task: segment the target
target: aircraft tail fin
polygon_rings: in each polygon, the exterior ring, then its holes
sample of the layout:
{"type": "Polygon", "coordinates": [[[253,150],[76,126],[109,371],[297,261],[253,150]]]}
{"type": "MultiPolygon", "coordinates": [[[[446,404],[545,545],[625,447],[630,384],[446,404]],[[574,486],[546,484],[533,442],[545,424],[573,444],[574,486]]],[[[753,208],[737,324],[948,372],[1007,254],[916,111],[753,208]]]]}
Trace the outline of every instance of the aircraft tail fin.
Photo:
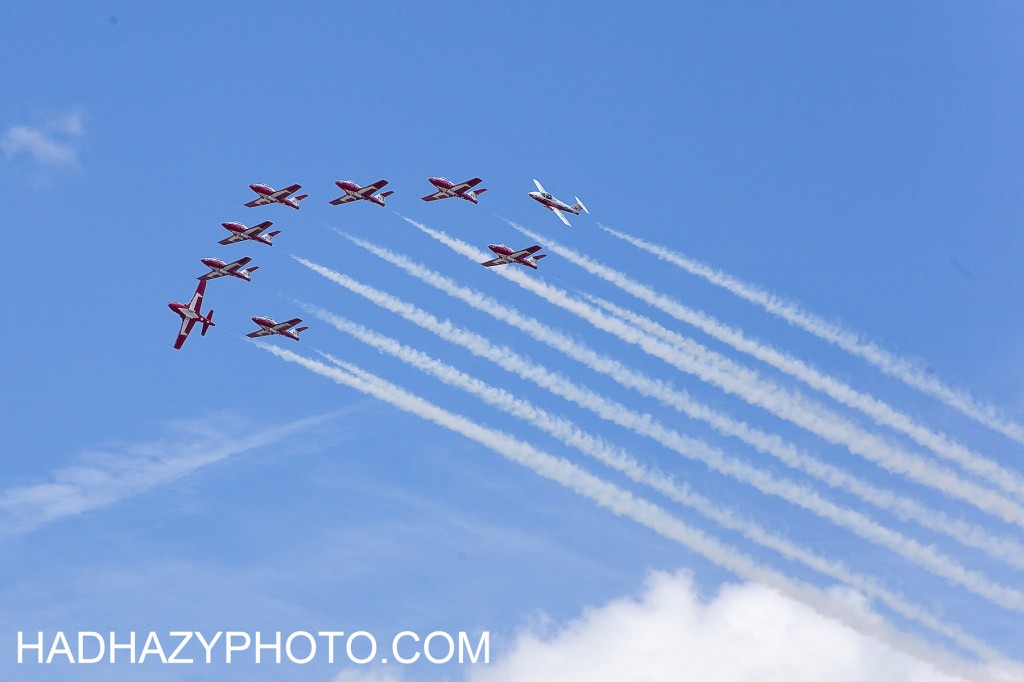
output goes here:
{"type": "Polygon", "coordinates": [[[265,236],[267,240],[268,241],[272,241],[275,236],[281,232],[280,230],[276,230],[271,232],[266,235],[265,236]]]}
{"type": "Polygon", "coordinates": [[[244,271],[245,272],[247,276],[251,276],[252,273],[259,269],[260,266],[254,266],[249,268],[244,271]]]}
{"type": "Polygon", "coordinates": [[[393,194],[394,192],[389,190],[381,193],[378,195],[382,200],[393,194]]]}
{"type": "Polygon", "coordinates": [[[302,332],[308,329],[310,327],[306,326],[305,326],[294,329],[294,332],[297,336],[302,332]]]}
{"type": "Polygon", "coordinates": [[[539,261],[540,259],[545,258],[547,254],[540,254],[532,257],[534,261],[539,261]]]}
{"type": "Polygon", "coordinates": [[[201,336],[205,336],[210,326],[216,326],[213,320],[214,311],[211,309],[208,313],[205,320],[203,322],[203,326],[201,332],[201,336]]]}
{"type": "Polygon", "coordinates": [[[474,190],[474,194],[478,195],[482,194],[488,190],[485,188],[483,188],[481,189],[474,190]]]}
{"type": "Polygon", "coordinates": [[[309,196],[308,194],[303,194],[294,198],[294,202],[297,204],[309,196]]]}
{"type": "Polygon", "coordinates": [[[573,208],[577,209],[577,214],[581,210],[589,215],[589,211],[578,197],[573,197],[576,199],[576,203],[573,208]]]}

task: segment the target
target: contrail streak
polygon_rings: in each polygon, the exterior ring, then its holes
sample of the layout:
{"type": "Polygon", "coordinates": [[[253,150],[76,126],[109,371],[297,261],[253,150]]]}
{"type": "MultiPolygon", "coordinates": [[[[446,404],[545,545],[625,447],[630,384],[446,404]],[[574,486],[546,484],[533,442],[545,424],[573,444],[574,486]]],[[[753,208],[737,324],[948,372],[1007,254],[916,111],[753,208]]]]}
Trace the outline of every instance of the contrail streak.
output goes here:
{"type": "Polygon", "coordinates": [[[292,435],[327,420],[331,415],[318,416],[272,427],[264,424],[262,429],[247,421],[236,420],[229,415],[212,415],[201,420],[175,421],[172,425],[173,437],[110,447],[80,454],[75,462],[50,472],[44,481],[11,487],[0,491],[0,541],[32,530],[67,517],[110,506],[123,500],[186,476],[204,467],[252,450],[277,444],[292,435]]]}
{"type": "Polygon", "coordinates": [[[594,412],[598,416],[651,439],[687,458],[703,462],[709,468],[753,486],[766,494],[777,496],[844,527],[861,537],[887,548],[914,563],[1004,608],[1024,612],[1024,594],[994,582],[982,574],[967,568],[936,550],[879,524],[865,515],[842,507],[801,486],[759,470],[698,440],[687,437],[661,424],[648,414],[640,414],[619,403],[609,400],[573,383],[567,378],[523,358],[506,347],[496,347],[484,337],[456,326],[447,320],[443,322],[414,305],[298,256],[291,256],[299,263],[330,280],[450,342],[461,345],[476,355],[495,362],[498,366],[594,412]]]}
{"type": "MultiPolygon", "coordinates": [[[[617,319],[607,317],[594,307],[570,296],[562,290],[522,273],[501,269],[498,274],[549,302],[583,319],[596,328],[603,330],[686,373],[691,374],[822,438],[866,459],[895,474],[902,475],[973,505],[1008,522],[1024,527],[1024,510],[1017,503],[898,447],[879,436],[865,431],[841,416],[806,398],[761,379],[756,372],[739,366],[727,358],[692,341],[685,353],[617,319]]],[[[433,238],[473,261],[478,261],[481,253],[469,244],[409,219],[405,220],[433,238]]]]}
{"type": "Polygon", "coordinates": [[[995,407],[978,401],[965,390],[948,387],[943,382],[921,370],[915,363],[897,356],[874,343],[862,340],[859,335],[807,311],[797,304],[770,292],[666,248],[599,224],[602,230],[760,307],[769,313],[821,339],[865,360],[883,372],[940,401],[987,427],[1004,435],[1020,444],[1024,444],[1024,426],[1008,418],[995,407]]]}
{"type": "Polygon", "coordinates": [[[614,359],[597,353],[581,343],[521,312],[472,289],[459,285],[448,278],[401,255],[336,230],[350,241],[426,283],[474,308],[510,325],[621,384],[646,396],[654,398],[692,418],[706,423],[723,435],[737,438],[758,450],[777,458],[788,466],[804,472],[831,486],[845,489],[877,507],[891,511],[904,520],[911,520],[931,530],[951,537],[965,545],[976,548],[1019,568],[1024,568],[1024,547],[1012,539],[992,535],[983,529],[920,504],[914,500],[871,485],[840,469],[810,456],[777,436],[762,432],[694,400],[685,392],[626,367],[614,359]]]}
{"type": "MultiPolygon", "coordinates": [[[[946,434],[932,431],[883,401],[854,389],[845,383],[820,371],[804,362],[763,343],[747,337],[744,333],[637,282],[628,276],[568,247],[563,246],[505,218],[508,224],[536,241],[544,243],[546,248],[593,274],[682,322],[694,326],[710,336],[787,374],[843,404],[868,416],[877,424],[899,431],[917,443],[1020,499],[1024,499],[1024,480],[1015,473],[950,439],[946,434]]],[[[645,317],[624,311],[616,314],[633,324],[664,337],[665,330],[645,317]]],[[[687,348],[691,341],[676,334],[667,340],[681,349],[687,348]]]]}
{"type": "MultiPolygon", "coordinates": [[[[760,565],[750,557],[687,525],[658,506],[595,476],[569,461],[546,453],[508,434],[481,426],[462,416],[447,411],[417,396],[355,366],[343,363],[344,369],[329,366],[275,346],[254,343],[260,348],[288,362],[297,364],[317,374],[381,400],[468,438],[547,479],[552,480],[618,515],[626,517],[681,545],[740,577],[766,585],[813,608],[824,615],[886,642],[894,642],[933,662],[935,653],[924,643],[846,605],[808,584],[790,579],[774,570],[760,565]]],[[[969,638],[970,648],[990,660],[996,657],[990,648],[969,638]]]]}
{"type": "MultiPolygon", "coordinates": [[[[747,539],[832,578],[851,586],[868,596],[877,599],[897,613],[955,641],[965,648],[985,656],[976,647],[980,644],[956,627],[943,623],[933,615],[886,590],[870,579],[853,572],[841,562],[828,560],[777,535],[696,493],[687,484],[675,481],[669,476],[649,470],[628,453],[581,429],[566,419],[556,416],[505,390],[492,386],[422,352],[323,309],[305,304],[305,309],[337,329],[438,379],[450,386],[456,387],[521,420],[625,475],[635,482],[646,485],[676,502],[692,509],[723,527],[743,534],[747,539]]],[[[328,354],[320,353],[332,363],[344,367],[344,363],[328,354]]]]}

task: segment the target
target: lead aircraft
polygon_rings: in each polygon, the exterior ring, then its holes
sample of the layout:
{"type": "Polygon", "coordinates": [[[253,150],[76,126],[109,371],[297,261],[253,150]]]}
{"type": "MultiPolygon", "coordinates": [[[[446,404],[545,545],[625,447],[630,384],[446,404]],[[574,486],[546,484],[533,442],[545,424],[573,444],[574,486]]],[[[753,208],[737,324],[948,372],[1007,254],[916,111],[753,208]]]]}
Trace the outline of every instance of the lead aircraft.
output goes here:
{"type": "Polygon", "coordinates": [[[254,266],[247,269],[242,268],[251,261],[251,257],[245,257],[228,264],[218,258],[202,258],[201,262],[212,270],[208,273],[206,273],[196,278],[202,280],[209,280],[224,276],[233,276],[247,281],[251,281],[251,273],[257,270],[260,266],[254,266]]]}
{"type": "Polygon", "coordinates": [[[478,196],[486,191],[486,188],[470,191],[483,181],[479,178],[473,178],[464,182],[456,184],[442,177],[431,177],[427,180],[439,190],[433,194],[423,197],[422,200],[427,201],[456,197],[469,201],[475,204],[478,204],[478,196]]]}
{"type": "Polygon", "coordinates": [[[517,263],[533,269],[538,269],[537,262],[546,256],[546,253],[531,257],[531,256],[543,247],[535,245],[516,251],[505,245],[490,245],[487,247],[499,257],[480,264],[486,267],[491,267],[513,263],[517,263]]]}
{"type": "Polygon", "coordinates": [[[260,196],[245,204],[246,207],[254,207],[266,205],[274,203],[279,203],[297,210],[299,209],[299,202],[308,197],[308,194],[303,194],[294,198],[289,197],[301,188],[300,184],[294,184],[281,190],[275,190],[269,186],[264,184],[250,184],[249,187],[260,196]]]}
{"type": "Polygon", "coordinates": [[[366,200],[383,207],[385,204],[385,199],[394,192],[389,191],[374,195],[374,193],[388,184],[387,180],[383,179],[365,187],[361,187],[356,183],[350,180],[342,181],[336,181],[335,184],[346,193],[342,196],[329,202],[332,205],[338,205],[348,203],[359,200],[366,200]]]}
{"type": "Polygon", "coordinates": [[[247,334],[248,337],[253,338],[278,334],[297,341],[299,341],[299,333],[309,328],[307,326],[291,329],[303,321],[299,318],[295,318],[281,323],[276,322],[270,318],[255,316],[250,319],[260,327],[255,331],[247,334]]]}
{"type": "Polygon", "coordinates": [[[223,227],[233,234],[217,243],[224,245],[249,240],[255,241],[271,246],[273,237],[280,233],[280,230],[270,232],[265,235],[261,234],[274,224],[270,221],[265,221],[252,227],[247,227],[239,222],[228,222],[220,223],[223,227]]]}
{"type": "Polygon", "coordinates": [[[194,325],[198,322],[203,325],[200,335],[205,335],[210,326],[215,326],[213,319],[213,309],[204,317],[200,310],[207,282],[201,279],[190,302],[186,305],[178,302],[172,302],[168,304],[169,308],[181,317],[182,321],[179,333],[174,344],[174,349],[180,349],[190,333],[194,325]]]}
{"type": "Polygon", "coordinates": [[[566,226],[572,227],[562,212],[568,212],[578,215],[581,210],[589,214],[589,210],[585,207],[578,197],[574,197],[577,202],[573,205],[569,205],[559,200],[546,191],[538,180],[534,179],[534,182],[538,189],[536,192],[529,192],[528,195],[556,214],[559,218],[566,226]]]}

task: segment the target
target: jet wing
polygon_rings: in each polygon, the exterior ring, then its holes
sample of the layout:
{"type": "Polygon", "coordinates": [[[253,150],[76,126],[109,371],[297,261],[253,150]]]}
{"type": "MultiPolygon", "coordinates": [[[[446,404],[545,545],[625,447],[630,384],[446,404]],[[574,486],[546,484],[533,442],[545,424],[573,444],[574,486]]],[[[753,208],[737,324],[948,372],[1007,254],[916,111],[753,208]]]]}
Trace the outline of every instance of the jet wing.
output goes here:
{"type": "Polygon", "coordinates": [[[200,281],[188,307],[198,313],[199,312],[203,296],[205,292],[206,285],[205,281],[200,281]]]}
{"type": "Polygon", "coordinates": [[[342,196],[329,202],[332,205],[338,205],[347,203],[358,200],[360,198],[356,196],[347,192],[342,196]]]}
{"type": "Polygon", "coordinates": [[[482,182],[481,178],[473,178],[469,180],[453,186],[450,190],[456,193],[461,194],[474,187],[482,182]]]}
{"type": "Polygon", "coordinates": [[[274,203],[273,200],[264,195],[260,195],[260,196],[253,200],[244,204],[244,206],[249,207],[256,207],[274,203]]]}
{"type": "Polygon", "coordinates": [[[246,336],[250,338],[255,338],[265,336],[272,335],[276,332],[262,326],[260,329],[253,332],[247,334],[246,336]]]}
{"type": "Polygon", "coordinates": [[[448,196],[444,192],[438,191],[431,195],[426,196],[421,198],[422,200],[427,201],[432,201],[445,198],[448,196]]]}
{"type": "Polygon", "coordinates": [[[251,261],[251,257],[245,257],[225,265],[223,269],[230,273],[234,273],[242,267],[246,265],[251,261]]]}
{"type": "Polygon", "coordinates": [[[366,198],[372,195],[376,192],[388,184],[387,180],[382,179],[370,185],[361,188],[357,193],[366,198]]]}
{"type": "Polygon", "coordinates": [[[516,251],[508,256],[508,257],[516,260],[520,260],[525,257],[530,255],[541,249],[542,247],[538,245],[534,245],[524,249],[516,251]]]}
{"type": "Polygon", "coordinates": [[[541,193],[547,193],[546,191],[541,184],[537,179],[533,180],[536,186],[541,193]]]}
{"type": "Polygon", "coordinates": [[[553,207],[549,207],[552,212],[556,214],[559,218],[566,226],[571,227],[571,225],[562,212],[558,209],[553,207]]]}
{"type": "Polygon", "coordinates": [[[480,264],[486,267],[492,267],[504,264],[507,262],[504,258],[499,257],[482,263],[480,264]]]}
{"type": "Polygon", "coordinates": [[[291,330],[290,329],[303,321],[299,318],[293,318],[293,319],[283,322],[276,324],[273,329],[278,332],[291,330]]]}
{"type": "Polygon", "coordinates": [[[297,184],[294,184],[290,186],[281,190],[276,191],[272,196],[276,199],[285,199],[291,196],[295,192],[300,189],[301,189],[301,185],[297,184]]]}
{"type": "Polygon", "coordinates": [[[249,239],[253,239],[260,236],[267,228],[273,225],[273,221],[265,221],[257,225],[248,228],[240,232],[232,232],[230,236],[217,243],[224,245],[235,243],[249,239]]]}
{"type": "Polygon", "coordinates": [[[174,345],[174,349],[180,349],[191,331],[196,321],[194,318],[183,318],[180,330],[174,345]]]}

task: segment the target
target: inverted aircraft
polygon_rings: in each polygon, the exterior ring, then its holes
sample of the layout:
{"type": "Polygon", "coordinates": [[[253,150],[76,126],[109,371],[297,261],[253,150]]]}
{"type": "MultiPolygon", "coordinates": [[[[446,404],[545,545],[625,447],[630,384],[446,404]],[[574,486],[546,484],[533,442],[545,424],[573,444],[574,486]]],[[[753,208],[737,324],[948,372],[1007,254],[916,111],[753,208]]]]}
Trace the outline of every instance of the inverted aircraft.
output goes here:
{"type": "Polygon", "coordinates": [[[251,257],[245,257],[228,264],[218,258],[202,258],[201,262],[208,267],[211,268],[210,272],[203,274],[197,278],[201,280],[209,280],[224,276],[232,276],[247,281],[251,281],[251,274],[259,268],[259,266],[254,266],[247,269],[242,269],[251,261],[251,257]]]}
{"type": "Polygon", "coordinates": [[[589,210],[585,207],[578,197],[574,197],[577,202],[573,205],[569,205],[554,197],[546,191],[538,180],[534,179],[534,182],[538,189],[536,192],[529,192],[528,195],[556,214],[559,218],[566,226],[571,227],[571,226],[562,211],[569,212],[577,216],[582,211],[589,214],[589,210]]]}
{"type": "Polygon", "coordinates": [[[248,207],[256,207],[275,203],[279,203],[297,210],[300,208],[299,202],[308,197],[308,194],[303,194],[293,198],[290,196],[300,189],[302,185],[294,184],[281,190],[275,190],[267,185],[263,184],[250,184],[249,187],[260,196],[244,205],[248,207]]]}
{"type": "Polygon", "coordinates": [[[271,246],[273,237],[280,233],[280,230],[273,231],[263,235],[264,231],[274,224],[270,221],[265,221],[249,228],[239,222],[228,222],[220,223],[223,227],[233,234],[217,243],[224,245],[249,240],[255,241],[271,246]]]}
{"type": "Polygon", "coordinates": [[[478,204],[478,196],[486,191],[486,187],[478,190],[472,189],[483,181],[478,177],[456,184],[442,177],[431,177],[427,180],[439,190],[433,194],[423,197],[422,200],[427,201],[456,197],[469,201],[475,204],[478,204]]]}
{"type": "Polygon", "coordinates": [[[546,254],[542,254],[535,256],[531,256],[541,249],[541,246],[535,245],[516,251],[507,246],[503,245],[490,245],[487,247],[499,257],[480,264],[486,267],[491,267],[513,263],[517,263],[534,269],[538,269],[537,262],[546,256],[546,254]]]}
{"type": "Polygon", "coordinates": [[[168,307],[181,317],[182,321],[179,333],[174,344],[174,349],[180,349],[197,321],[203,325],[200,335],[205,335],[210,326],[215,326],[212,309],[205,317],[201,312],[201,305],[207,281],[201,279],[191,300],[187,305],[176,302],[169,303],[168,307]]]}
{"type": "Polygon", "coordinates": [[[307,326],[299,327],[293,330],[293,327],[303,321],[299,318],[294,318],[284,322],[278,323],[271,319],[264,317],[255,316],[250,319],[260,327],[255,331],[247,334],[248,337],[253,338],[278,334],[297,341],[299,341],[299,333],[309,328],[307,326]]]}
{"type": "Polygon", "coordinates": [[[329,202],[332,205],[338,205],[360,200],[366,200],[383,207],[385,204],[385,199],[394,192],[389,191],[378,194],[373,194],[388,184],[387,180],[383,179],[365,187],[361,187],[356,183],[350,180],[342,181],[336,181],[335,184],[346,193],[342,196],[329,202]]]}

